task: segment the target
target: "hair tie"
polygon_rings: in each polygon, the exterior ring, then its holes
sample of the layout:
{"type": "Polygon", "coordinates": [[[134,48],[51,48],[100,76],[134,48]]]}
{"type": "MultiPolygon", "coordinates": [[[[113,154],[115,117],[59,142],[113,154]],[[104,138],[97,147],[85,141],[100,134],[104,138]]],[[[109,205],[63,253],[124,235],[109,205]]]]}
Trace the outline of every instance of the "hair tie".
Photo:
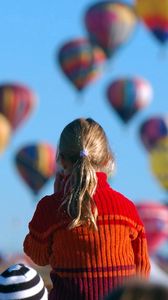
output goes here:
{"type": "Polygon", "coordinates": [[[80,151],[80,157],[87,157],[88,155],[88,151],[85,149],[84,149],[80,151]]]}

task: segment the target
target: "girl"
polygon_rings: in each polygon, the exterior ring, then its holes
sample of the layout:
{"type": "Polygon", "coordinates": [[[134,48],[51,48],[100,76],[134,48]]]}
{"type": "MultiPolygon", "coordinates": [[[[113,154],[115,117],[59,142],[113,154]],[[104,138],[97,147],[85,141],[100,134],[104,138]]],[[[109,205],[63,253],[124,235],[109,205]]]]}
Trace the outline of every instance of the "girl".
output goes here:
{"type": "Polygon", "coordinates": [[[53,287],[49,295],[50,300],[101,300],[113,289],[122,285],[127,280],[136,276],[145,278],[149,276],[150,267],[144,227],[133,203],[120,193],[112,189],[107,182],[107,177],[113,171],[114,159],[109,147],[105,133],[101,126],[93,120],[80,118],[75,120],[66,126],[60,136],[57,161],[61,166],[62,170],[56,173],[55,190],[54,194],[44,197],[38,204],[34,215],[29,225],[29,231],[24,242],[24,252],[37,264],[41,266],[50,265],[52,269],[51,276],[53,287]]]}

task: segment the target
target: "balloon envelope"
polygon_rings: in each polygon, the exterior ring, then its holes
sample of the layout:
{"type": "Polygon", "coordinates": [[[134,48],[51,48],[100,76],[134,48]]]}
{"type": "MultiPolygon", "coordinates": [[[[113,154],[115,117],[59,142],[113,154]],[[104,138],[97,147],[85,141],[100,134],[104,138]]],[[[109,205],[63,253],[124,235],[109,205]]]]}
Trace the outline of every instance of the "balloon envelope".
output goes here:
{"type": "Polygon", "coordinates": [[[4,151],[8,144],[11,136],[11,127],[9,122],[5,116],[0,113],[0,153],[2,153],[4,151]]]}
{"type": "Polygon", "coordinates": [[[137,209],[140,216],[144,224],[146,233],[147,240],[148,244],[149,252],[152,253],[156,252],[162,243],[166,241],[168,232],[168,208],[164,205],[159,203],[153,202],[141,202],[136,204],[137,209]]]}
{"type": "Polygon", "coordinates": [[[160,0],[162,1],[156,0],[136,0],[135,3],[135,7],[137,14],[142,20],[154,36],[159,42],[163,43],[167,42],[168,38],[168,0],[160,0]]]}
{"type": "Polygon", "coordinates": [[[143,144],[148,151],[150,151],[156,144],[161,138],[168,136],[168,116],[154,116],[150,118],[149,118],[141,124],[139,131],[140,137],[143,144]]]}
{"type": "Polygon", "coordinates": [[[12,128],[15,129],[24,121],[25,121],[32,111],[34,107],[35,103],[36,97],[33,91],[32,91],[27,87],[20,84],[12,84],[8,83],[6,84],[0,85],[0,113],[1,113],[8,119],[10,123],[12,128]]]}
{"type": "Polygon", "coordinates": [[[89,38],[92,43],[100,46],[105,52],[108,57],[112,56],[113,53],[122,45],[126,42],[131,35],[134,30],[137,21],[137,17],[132,6],[122,3],[118,1],[102,1],[94,4],[89,7],[85,14],[85,22],[86,28],[89,34],[89,38]]]}
{"type": "Polygon", "coordinates": [[[115,111],[124,123],[126,123],[131,120],[132,117],[139,111],[144,108],[150,103],[152,96],[152,89],[148,81],[144,79],[135,77],[137,78],[124,78],[118,79],[114,81],[108,86],[107,91],[107,97],[110,105],[115,111]]]}
{"type": "Polygon", "coordinates": [[[79,91],[85,88],[89,84],[96,80],[102,74],[104,63],[106,59],[105,55],[102,49],[98,47],[93,47],[87,39],[82,38],[78,38],[70,41],[66,43],[59,49],[58,58],[59,63],[64,74],[79,91]]]}
{"type": "Polygon", "coordinates": [[[158,141],[155,147],[150,151],[150,157],[149,155],[151,171],[164,189],[168,191],[168,136],[166,137],[164,137],[158,141]]]}
{"type": "Polygon", "coordinates": [[[16,166],[19,173],[22,178],[29,187],[33,192],[35,194],[37,194],[40,190],[55,173],[55,158],[56,152],[54,148],[52,146],[47,143],[37,143],[39,144],[34,144],[28,145],[22,148],[16,153],[15,160],[16,166]]]}

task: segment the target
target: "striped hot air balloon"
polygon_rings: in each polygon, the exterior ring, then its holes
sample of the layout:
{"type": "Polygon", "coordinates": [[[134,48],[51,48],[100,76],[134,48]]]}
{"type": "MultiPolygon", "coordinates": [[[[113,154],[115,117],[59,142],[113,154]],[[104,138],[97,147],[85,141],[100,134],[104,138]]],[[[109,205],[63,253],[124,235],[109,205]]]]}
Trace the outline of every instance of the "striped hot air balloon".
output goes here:
{"type": "Polygon", "coordinates": [[[36,101],[36,96],[34,92],[31,89],[24,85],[20,84],[11,83],[7,83],[5,84],[1,84],[0,87],[0,113],[2,113],[9,121],[11,125],[12,129],[14,129],[14,130],[20,126],[30,115],[35,105],[36,101]]]}
{"type": "Polygon", "coordinates": [[[153,35],[160,43],[165,44],[168,40],[168,0],[135,0],[135,7],[137,14],[139,17],[144,23],[149,30],[153,35]]]}
{"type": "Polygon", "coordinates": [[[162,138],[168,136],[168,116],[164,115],[156,116],[154,116],[150,117],[142,123],[139,129],[139,134],[142,142],[144,146],[148,151],[152,150],[152,148],[154,148],[157,142],[162,138]]]}
{"type": "Polygon", "coordinates": [[[137,17],[134,10],[133,6],[123,3],[119,1],[101,1],[93,4],[88,8],[85,14],[85,22],[86,28],[88,32],[90,41],[95,45],[100,46],[105,52],[109,59],[116,51],[120,47],[126,43],[134,31],[137,21],[137,17]]]}
{"type": "Polygon", "coordinates": [[[150,254],[152,254],[156,252],[160,246],[160,245],[166,241],[168,233],[168,209],[166,205],[159,203],[151,201],[144,201],[136,204],[137,209],[140,216],[144,224],[147,238],[148,246],[150,254]]]}
{"type": "Polygon", "coordinates": [[[110,105],[115,111],[122,121],[125,123],[129,122],[136,113],[141,110],[145,108],[151,102],[152,94],[152,89],[150,83],[146,80],[142,78],[134,77],[132,78],[120,78],[113,81],[110,84],[107,88],[107,95],[108,101],[110,105]]]}
{"type": "Polygon", "coordinates": [[[81,38],[71,40],[67,42],[59,49],[58,56],[58,60],[62,70],[64,74],[76,88],[79,91],[83,90],[86,86],[96,80],[102,74],[103,68],[106,58],[104,52],[98,47],[93,47],[87,39],[81,38]]]}
{"type": "Polygon", "coordinates": [[[10,140],[11,134],[11,130],[12,132],[10,124],[8,120],[4,115],[0,113],[0,154],[4,151],[8,144],[10,140]]]}
{"type": "Polygon", "coordinates": [[[38,144],[33,144],[27,145],[23,147],[16,153],[15,158],[15,163],[18,171],[20,175],[23,180],[29,187],[33,192],[35,194],[37,194],[41,189],[48,181],[48,180],[54,176],[55,172],[56,165],[55,164],[55,158],[56,152],[53,146],[52,146],[47,143],[36,143],[38,144]]]}

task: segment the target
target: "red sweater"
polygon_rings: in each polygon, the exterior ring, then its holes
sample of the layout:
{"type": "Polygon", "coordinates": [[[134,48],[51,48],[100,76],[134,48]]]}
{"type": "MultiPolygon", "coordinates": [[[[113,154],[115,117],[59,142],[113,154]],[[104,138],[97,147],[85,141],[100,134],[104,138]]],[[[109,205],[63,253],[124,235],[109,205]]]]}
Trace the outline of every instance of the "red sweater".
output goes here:
{"type": "Polygon", "coordinates": [[[65,211],[58,210],[62,200],[61,193],[43,197],[38,204],[33,217],[29,225],[29,232],[24,241],[24,252],[37,264],[41,266],[49,264],[52,268],[51,277],[53,284],[53,289],[50,294],[49,299],[58,300],[96,300],[101,299],[110,292],[113,288],[123,284],[125,280],[134,276],[149,277],[150,266],[147,248],[147,243],[143,224],[138,214],[134,204],[119,192],[113,190],[108,184],[106,175],[103,173],[97,173],[98,183],[96,191],[94,195],[94,199],[98,209],[98,220],[97,218],[98,232],[82,226],[69,230],[67,229],[67,225],[70,220],[65,211]]]}

